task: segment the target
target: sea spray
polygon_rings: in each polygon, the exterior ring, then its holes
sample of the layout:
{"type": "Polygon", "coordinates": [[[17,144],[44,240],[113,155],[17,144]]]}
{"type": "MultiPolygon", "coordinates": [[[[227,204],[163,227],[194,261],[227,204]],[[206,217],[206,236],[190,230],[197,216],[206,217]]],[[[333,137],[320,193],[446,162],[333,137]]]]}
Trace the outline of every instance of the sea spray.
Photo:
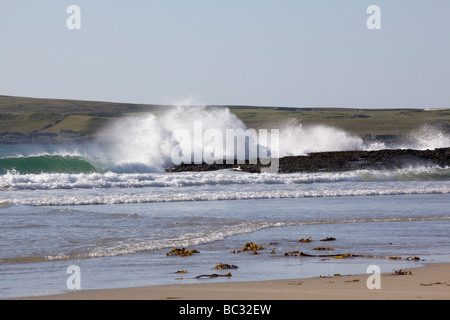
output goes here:
{"type": "Polygon", "coordinates": [[[407,140],[401,148],[408,148],[420,150],[424,150],[428,149],[432,150],[438,148],[443,148],[450,147],[450,135],[437,128],[430,125],[424,125],[419,128],[410,132],[405,139],[407,140]]]}
{"type": "Polygon", "coordinates": [[[312,152],[335,151],[361,150],[364,146],[363,140],[342,130],[331,127],[321,125],[309,126],[304,126],[296,120],[292,120],[280,125],[280,156],[293,156],[306,155],[312,152]]]}
{"type": "Polygon", "coordinates": [[[305,155],[311,152],[371,149],[360,138],[338,129],[321,125],[305,127],[297,121],[284,123],[270,131],[263,129],[255,130],[247,128],[243,122],[227,108],[209,108],[205,106],[195,106],[187,104],[179,104],[174,107],[168,107],[167,111],[158,114],[151,114],[122,118],[100,132],[99,143],[108,145],[105,151],[110,162],[104,165],[114,172],[162,172],[168,167],[182,163],[221,162],[226,159],[243,160],[249,160],[257,156],[261,158],[273,158],[294,155],[305,155]],[[246,143],[242,146],[238,143],[244,139],[246,143]]]}
{"type": "MultiPolygon", "coordinates": [[[[226,107],[209,107],[186,100],[164,111],[125,117],[118,119],[97,133],[98,138],[93,144],[54,146],[10,147],[2,149],[0,155],[0,176],[14,171],[19,174],[62,173],[72,174],[77,173],[113,172],[118,173],[149,173],[161,172],[182,162],[187,163],[219,163],[223,160],[250,160],[257,154],[259,158],[267,158],[308,155],[313,152],[363,150],[370,151],[389,148],[381,142],[367,142],[359,137],[337,128],[321,125],[303,125],[297,118],[270,125],[271,130],[260,129],[256,130],[250,128],[226,107]],[[234,143],[229,148],[230,132],[234,143]],[[273,147],[274,140],[278,141],[277,148],[273,147]],[[271,129],[278,131],[277,137],[271,129]],[[239,141],[246,141],[241,147],[239,141]]],[[[450,136],[444,131],[430,125],[426,125],[410,132],[395,148],[402,149],[406,148],[423,150],[450,146],[450,136]]],[[[271,167],[274,162],[271,158],[271,167]]]]}
{"type": "Polygon", "coordinates": [[[268,156],[279,155],[272,149],[268,151],[268,141],[273,142],[264,135],[264,144],[260,144],[256,130],[247,129],[244,123],[227,108],[208,108],[204,106],[189,106],[179,105],[166,111],[159,115],[149,114],[138,117],[129,117],[121,119],[115,122],[100,133],[101,139],[97,142],[106,146],[106,158],[110,159],[110,170],[117,172],[163,172],[167,167],[183,163],[201,163],[213,160],[217,162],[230,159],[245,160],[263,154],[268,156]],[[257,153],[252,153],[253,147],[257,148],[257,153]],[[244,141],[243,145],[239,145],[239,141],[244,141]]]}

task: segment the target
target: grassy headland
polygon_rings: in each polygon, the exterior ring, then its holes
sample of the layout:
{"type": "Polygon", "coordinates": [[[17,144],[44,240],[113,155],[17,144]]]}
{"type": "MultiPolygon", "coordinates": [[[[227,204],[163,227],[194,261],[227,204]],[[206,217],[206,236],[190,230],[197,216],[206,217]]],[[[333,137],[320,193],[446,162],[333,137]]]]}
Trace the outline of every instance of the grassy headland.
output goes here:
{"type": "MultiPolygon", "coordinates": [[[[11,143],[55,143],[74,142],[79,143],[94,137],[100,128],[118,118],[135,114],[160,112],[171,107],[167,106],[76,100],[31,98],[23,97],[0,96],[0,144],[11,143]]],[[[400,137],[424,125],[429,125],[440,128],[443,132],[450,133],[450,109],[438,110],[412,109],[362,109],[340,108],[293,108],[242,106],[226,106],[250,128],[275,128],[288,121],[297,121],[305,126],[312,125],[324,125],[339,128],[366,139],[390,140],[400,137]]],[[[214,108],[221,106],[208,106],[214,108]]]]}

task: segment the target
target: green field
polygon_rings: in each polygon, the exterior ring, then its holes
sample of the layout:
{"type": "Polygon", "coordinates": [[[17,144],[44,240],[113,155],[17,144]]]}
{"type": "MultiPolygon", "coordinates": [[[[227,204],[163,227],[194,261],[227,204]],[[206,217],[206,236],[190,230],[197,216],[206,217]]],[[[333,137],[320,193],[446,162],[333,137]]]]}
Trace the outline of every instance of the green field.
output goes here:
{"type": "Polygon", "coordinates": [[[440,128],[443,132],[450,132],[450,109],[442,110],[402,109],[355,109],[333,108],[304,108],[294,109],[280,108],[266,109],[232,108],[233,112],[250,127],[259,127],[263,124],[268,124],[273,123],[276,127],[290,119],[294,119],[303,125],[326,125],[342,129],[350,133],[363,137],[370,135],[374,136],[385,135],[404,135],[424,125],[429,125],[440,128]]]}
{"type": "MultiPolygon", "coordinates": [[[[95,136],[99,129],[113,120],[121,117],[148,112],[161,112],[171,106],[165,106],[89,101],[54,99],[43,99],[20,97],[0,96],[0,143],[13,143],[18,137],[39,136],[65,136],[64,142],[71,137],[86,138],[95,136]]],[[[277,128],[290,121],[297,121],[304,126],[313,125],[324,125],[339,128],[363,138],[374,138],[387,139],[405,135],[424,125],[430,125],[437,128],[446,133],[450,133],[450,109],[438,110],[410,109],[362,109],[340,108],[289,108],[242,106],[228,106],[231,112],[235,114],[250,128],[277,128]]],[[[208,106],[213,109],[220,106],[208,106]]]]}
{"type": "Polygon", "coordinates": [[[52,99],[43,99],[20,97],[0,96],[0,132],[17,133],[28,134],[33,133],[59,133],[61,130],[66,131],[72,131],[86,137],[94,135],[101,127],[110,121],[129,114],[141,112],[150,112],[158,110],[159,106],[103,102],[74,100],[52,99]]]}

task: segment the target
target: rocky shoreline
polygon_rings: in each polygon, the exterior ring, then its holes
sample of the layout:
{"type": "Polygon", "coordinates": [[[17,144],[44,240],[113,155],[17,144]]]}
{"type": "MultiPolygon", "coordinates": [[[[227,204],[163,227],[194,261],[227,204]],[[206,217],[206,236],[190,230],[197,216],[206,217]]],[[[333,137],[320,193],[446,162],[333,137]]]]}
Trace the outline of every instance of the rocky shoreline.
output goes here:
{"type": "MultiPolygon", "coordinates": [[[[432,150],[394,149],[387,149],[372,151],[345,151],[312,153],[306,156],[289,156],[278,159],[279,163],[279,173],[310,172],[336,172],[367,169],[378,170],[388,170],[406,168],[412,166],[436,166],[445,167],[450,166],[450,148],[440,148],[432,150]]],[[[258,159],[258,164],[249,164],[248,161],[244,164],[233,163],[213,164],[183,164],[166,169],[167,172],[210,171],[225,169],[233,169],[241,171],[256,173],[260,173],[262,168],[270,166],[262,165],[258,159]]]]}

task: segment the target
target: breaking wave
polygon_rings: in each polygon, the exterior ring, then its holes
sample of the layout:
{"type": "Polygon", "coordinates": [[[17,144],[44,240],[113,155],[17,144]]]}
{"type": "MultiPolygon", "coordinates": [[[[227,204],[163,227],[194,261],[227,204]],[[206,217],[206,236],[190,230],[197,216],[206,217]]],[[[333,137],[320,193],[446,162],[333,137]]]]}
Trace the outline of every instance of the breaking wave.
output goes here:
{"type": "Polygon", "coordinates": [[[450,147],[450,135],[445,133],[437,128],[429,125],[425,125],[412,132],[407,135],[407,140],[402,147],[404,148],[408,147],[409,148],[420,150],[442,148],[450,147]]]}
{"type": "Polygon", "coordinates": [[[96,167],[84,158],[77,156],[45,155],[35,155],[37,156],[19,157],[11,157],[0,159],[0,173],[11,173],[30,174],[53,173],[70,173],[74,174],[79,173],[83,173],[102,172],[102,170],[96,167]]]}
{"type": "Polygon", "coordinates": [[[227,187],[218,187],[212,188],[207,185],[199,187],[175,188],[164,189],[159,188],[127,189],[111,189],[107,192],[103,192],[83,190],[76,189],[74,193],[64,194],[56,194],[49,192],[34,194],[17,194],[13,197],[8,198],[9,203],[16,205],[33,206],[64,206],[97,205],[133,204],[152,203],[183,202],[236,200],[274,199],[297,198],[349,197],[431,194],[450,194],[450,186],[448,181],[428,182],[411,182],[396,182],[372,183],[372,182],[327,184],[315,183],[301,187],[297,184],[285,184],[277,186],[273,184],[259,185],[243,185],[227,187]]]}
{"type": "MultiPolygon", "coordinates": [[[[228,131],[234,132],[233,139],[245,139],[245,148],[257,147],[259,151],[258,157],[266,157],[273,153],[281,157],[306,155],[312,152],[363,150],[379,150],[387,147],[382,143],[366,143],[359,137],[339,129],[322,125],[304,126],[296,120],[288,121],[278,125],[279,135],[277,150],[272,150],[271,131],[267,130],[265,140],[259,130],[251,130],[234,114],[227,108],[209,108],[203,105],[196,106],[190,101],[185,101],[166,111],[153,114],[144,114],[122,118],[100,131],[94,144],[87,147],[79,146],[71,153],[67,153],[67,146],[60,152],[2,157],[0,161],[0,175],[10,172],[22,174],[58,173],[81,174],[110,172],[119,173],[140,173],[163,172],[174,165],[174,155],[182,155],[183,159],[193,162],[202,161],[208,156],[214,155],[221,159],[236,159],[240,157],[250,157],[249,152],[245,154],[239,152],[234,140],[232,148],[228,148],[228,131]],[[218,136],[208,136],[213,130],[218,136]]],[[[424,126],[411,134],[403,144],[395,148],[431,149],[450,146],[450,136],[430,126],[424,126]]]]}
{"type": "Polygon", "coordinates": [[[347,182],[377,182],[400,181],[450,181],[450,168],[430,167],[413,168],[390,170],[363,170],[339,172],[296,173],[284,174],[255,174],[226,170],[207,172],[191,172],[166,174],[156,173],[119,173],[109,172],[101,173],[97,172],[80,174],[54,173],[28,174],[19,174],[10,172],[0,177],[0,190],[31,190],[82,189],[108,189],[131,188],[165,188],[174,187],[178,188],[189,187],[246,185],[290,185],[347,182]]]}

